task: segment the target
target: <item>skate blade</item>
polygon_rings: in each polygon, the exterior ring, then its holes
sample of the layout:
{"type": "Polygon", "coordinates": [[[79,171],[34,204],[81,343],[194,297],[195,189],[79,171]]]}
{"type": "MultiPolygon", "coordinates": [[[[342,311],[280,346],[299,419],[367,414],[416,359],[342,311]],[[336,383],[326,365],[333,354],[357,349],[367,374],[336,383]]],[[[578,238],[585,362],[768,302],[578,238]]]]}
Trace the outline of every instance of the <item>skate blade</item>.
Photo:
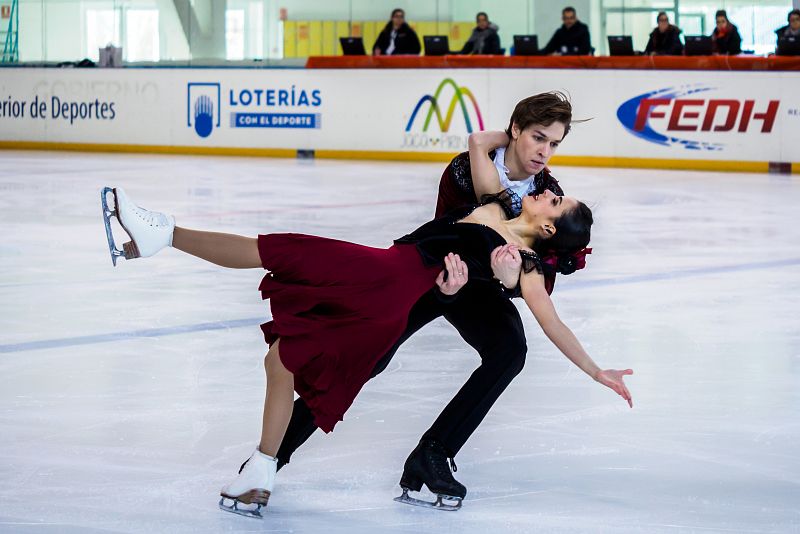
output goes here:
{"type": "Polygon", "coordinates": [[[116,266],[117,259],[121,257],[128,259],[139,257],[139,253],[138,249],[133,241],[123,244],[123,250],[117,249],[111,226],[111,217],[116,217],[122,226],[117,213],[116,197],[113,189],[105,186],[101,191],[101,205],[108,244],[113,266],[116,266]],[[114,198],[114,202],[115,210],[109,208],[107,196],[110,193],[114,198]]]}
{"type": "MultiPolygon", "coordinates": [[[[237,499],[225,496],[221,496],[219,503],[219,508],[222,510],[239,515],[256,519],[263,519],[263,516],[261,512],[262,508],[266,506],[267,502],[254,502],[246,503],[237,499]],[[250,506],[255,505],[256,509],[248,508],[239,508],[239,505],[243,505],[250,506]],[[226,504],[226,500],[232,501],[232,504],[226,504]]],[[[269,495],[267,494],[266,499],[268,500],[269,495]]]]}
{"type": "Polygon", "coordinates": [[[457,497],[450,496],[442,494],[437,494],[437,500],[433,503],[431,502],[415,498],[408,495],[408,489],[403,488],[403,494],[400,496],[393,499],[395,502],[443,511],[456,511],[460,509],[462,504],[462,499],[457,497]],[[453,505],[445,501],[454,501],[453,505]]]}

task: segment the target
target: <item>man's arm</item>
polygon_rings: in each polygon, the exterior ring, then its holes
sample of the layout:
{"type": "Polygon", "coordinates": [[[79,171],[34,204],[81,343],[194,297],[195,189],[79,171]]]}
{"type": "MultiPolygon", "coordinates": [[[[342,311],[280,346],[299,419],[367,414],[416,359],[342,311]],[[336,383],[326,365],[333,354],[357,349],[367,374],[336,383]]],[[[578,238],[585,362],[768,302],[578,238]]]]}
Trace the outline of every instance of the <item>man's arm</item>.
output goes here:
{"type": "Polygon", "coordinates": [[[495,32],[487,39],[487,43],[484,51],[485,53],[496,54],[500,54],[501,48],[501,43],[500,39],[499,34],[495,32]],[[488,48],[488,52],[487,52],[486,48],[488,48]]]}
{"type": "Polygon", "coordinates": [[[545,47],[541,50],[541,54],[546,55],[551,54],[555,52],[560,49],[560,35],[561,29],[557,29],[545,47]]]}
{"type": "Polygon", "coordinates": [[[591,55],[591,41],[590,32],[588,26],[584,25],[584,30],[581,34],[578,54],[583,55],[591,55]]]}
{"type": "Polygon", "coordinates": [[[654,42],[655,38],[653,33],[651,33],[648,39],[648,42],[644,51],[644,55],[650,55],[653,53],[657,53],[654,46],[654,42]]]}
{"type": "Polygon", "coordinates": [[[681,55],[683,51],[683,45],[680,40],[680,31],[677,30],[673,32],[673,36],[671,46],[669,52],[672,55],[681,55]]]}
{"type": "Polygon", "coordinates": [[[479,201],[485,195],[498,193],[504,189],[500,182],[499,174],[493,162],[489,156],[489,152],[499,147],[508,145],[509,140],[505,132],[497,131],[483,131],[470,133],[468,144],[472,181],[476,197],[479,201]]]}

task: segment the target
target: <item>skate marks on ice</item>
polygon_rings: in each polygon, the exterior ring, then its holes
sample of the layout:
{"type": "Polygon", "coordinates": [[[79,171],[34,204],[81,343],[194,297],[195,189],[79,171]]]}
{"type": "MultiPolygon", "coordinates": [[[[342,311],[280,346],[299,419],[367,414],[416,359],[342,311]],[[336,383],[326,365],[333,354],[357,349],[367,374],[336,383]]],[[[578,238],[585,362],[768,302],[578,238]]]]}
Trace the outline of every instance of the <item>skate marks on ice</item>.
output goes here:
{"type": "Polygon", "coordinates": [[[634,411],[618,404],[556,353],[524,311],[529,351],[526,366],[458,456],[460,478],[470,491],[457,515],[394,503],[404,458],[479,360],[444,321],[430,326],[404,346],[385,373],[368,384],[334,436],[315,435],[281,474],[262,523],[218,510],[219,490],[252,448],[263,397],[263,341],[254,318],[268,317],[256,289],[263,273],[223,272],[166,250],[152,261],[108,263],[108,240],[97,214],[97,194],[110,175],[146,206],[175,213],[186,226],[249,234],[295,230],[383,247],[430,217],[442,165],[328,162],[300,163],[286,160],[3,152],[4,170],[0,172],[0,273],[0,346],[24,344],[0,357],[0,532],[225,532],[260,531],[348,533],[661,532],[799,532],[800,460],[794,451],[800,439],[797,303],[797,253],[785,244],[800,242],[794,207],[800,204],[799,182],[761,175],[558,168],[557,176],[570,192],[590,202],[597,216],[590,268],[559,281],[555,295],[559,312],[599,362],[635,368],[634,411]],[[252,329],[230,322],[254,317],[252,329]],[[137,337],[101,337],[133,331],[137,337]],[[178,333],[176,325],[199,325],[178,333]]]}

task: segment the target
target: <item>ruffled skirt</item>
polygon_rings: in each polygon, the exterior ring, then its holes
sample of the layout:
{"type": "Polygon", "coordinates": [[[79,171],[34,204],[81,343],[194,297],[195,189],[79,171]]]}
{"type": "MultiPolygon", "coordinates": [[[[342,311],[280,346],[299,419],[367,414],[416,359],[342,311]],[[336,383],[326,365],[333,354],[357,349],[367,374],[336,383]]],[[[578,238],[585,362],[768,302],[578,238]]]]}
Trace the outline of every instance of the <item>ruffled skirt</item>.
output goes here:
{"type": "Polygon", "coordinates": [[[273,319],[261,326],[268,345],[280,338],[280,358],[285,367],[294,374],[294,387],[314,414],[316,426],[329,433],[347,410],[381,358],[401,336],[405,328],[411,307],[434,285],[441,266],[425,266],[415,246],[411,244],[397,244],[387,249],[379,249],[337,240],[300,234],[270,234],[258,236],[258,245],[263,267],[269,271],[260,284],[262,298],[270,300],[273,319]]]}

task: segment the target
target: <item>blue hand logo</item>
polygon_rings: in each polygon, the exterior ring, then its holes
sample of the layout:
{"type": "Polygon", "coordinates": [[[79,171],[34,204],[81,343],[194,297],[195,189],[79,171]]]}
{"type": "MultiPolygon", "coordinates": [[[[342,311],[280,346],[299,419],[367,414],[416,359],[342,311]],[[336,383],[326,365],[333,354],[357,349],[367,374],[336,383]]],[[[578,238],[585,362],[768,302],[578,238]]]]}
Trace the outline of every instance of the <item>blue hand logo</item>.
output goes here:
{"type": "Polygon", "coordinates": [[[201,95],[196,100],[194,108],[194,129],[199,136],[204,138],[209,136],[213,128],[213,117],[214,113],[213,104],[211,98],[205,95],[201,95]]]}

